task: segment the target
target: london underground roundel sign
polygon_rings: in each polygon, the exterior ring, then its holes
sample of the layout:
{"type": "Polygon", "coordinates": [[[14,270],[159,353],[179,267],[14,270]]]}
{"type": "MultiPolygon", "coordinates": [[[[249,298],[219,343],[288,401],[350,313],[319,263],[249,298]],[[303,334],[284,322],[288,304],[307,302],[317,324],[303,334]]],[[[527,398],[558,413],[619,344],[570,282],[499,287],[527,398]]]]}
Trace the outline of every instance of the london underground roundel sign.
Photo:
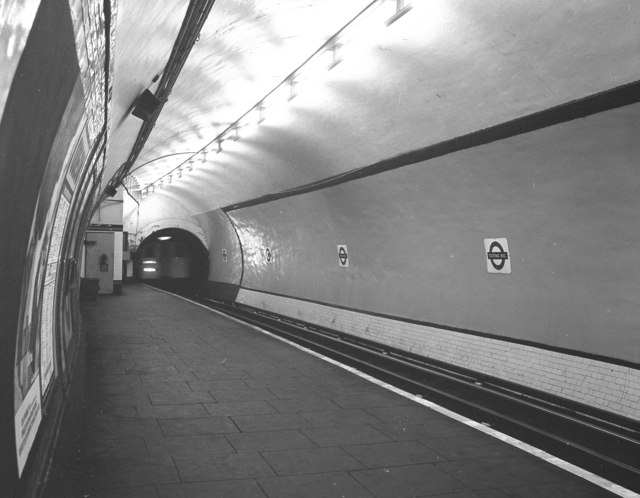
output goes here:
{"type": "Polygon", "coordinates": [[[487,271],[490,273],[494,273],[511,274],[511,259],[509,251],[508,243],[506,238],[492,238],[490,239],[484,239],[485,254],[487,263],[487,271]]]}
{"type": "Polygon", "coordinates": [[[349,259],[348,250],[346,245],[337,245],[338,257],[338,261],[339,267],[343,267],[348,268],[349,266],[349,259]]]}

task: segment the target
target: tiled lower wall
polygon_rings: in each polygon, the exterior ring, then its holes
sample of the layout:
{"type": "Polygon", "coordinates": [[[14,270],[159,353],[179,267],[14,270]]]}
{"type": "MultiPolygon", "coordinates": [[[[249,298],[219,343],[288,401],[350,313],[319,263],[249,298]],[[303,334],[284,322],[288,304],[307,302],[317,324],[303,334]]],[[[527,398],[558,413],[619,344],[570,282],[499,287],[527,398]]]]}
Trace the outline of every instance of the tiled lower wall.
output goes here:
{"type": "Polygon", "coordinates": [[[632,368],[514,343],[389,319],[290,298],[241,289],[237,298],[237,302],[298,319],[403,350],[496,377],[634,419],[640,419],[640,370],[632,368]]]}

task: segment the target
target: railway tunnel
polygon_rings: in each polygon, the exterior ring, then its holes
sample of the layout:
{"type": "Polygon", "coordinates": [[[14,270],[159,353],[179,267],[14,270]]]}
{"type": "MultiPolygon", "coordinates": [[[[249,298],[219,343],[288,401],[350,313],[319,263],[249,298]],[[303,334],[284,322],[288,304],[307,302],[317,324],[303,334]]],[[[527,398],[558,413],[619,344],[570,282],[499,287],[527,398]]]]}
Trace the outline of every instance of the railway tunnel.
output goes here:
{"type": "MultiPolygon", "coordinates": [[[[323,475],[339,484],[334,490],[357,496],[423,496],[479,490],[461,477],[467,461],[451,457],[429,437],[402,444],[397,462],[423,458],[415,488],[393,488],[390,479],[418,469],[371,461],[363,454],[394,447],[381,406],[351,406],[344,391],[321,394],[326,418],[300,407],[301,427],[283,415],[259,434],[282,430],[314,447],[270,447],[253,453],[240,449],[251,424],[234,410],[284,410],[283,389],[264,383],[278,363],[292,363],[269,345],[242,345],[247,352],[264,347],[269,367],[229,368],[219,348],[236,346],[245,336],[196,335],[233,327],[198,321],[201,311],[186,312],[160,287],[234,313],[259,313],[266,320],[295,323],[290,340],[311,330],[427,368],[498,394],[516,393],[522,403],[578,421],[542,449],[573,463],[572,456],[553,452],[564,445],[596,458],[578,481],[556,480],[482,484],[502,496],[540,495],[551,490],[563,496],[636,496],[640,465],[630,455],[640,446],[639,222],[640,92],[639,7],[631,1],[501,2],[443,0],[401,1],[198,0],[144,4],[130,0],[10,0],[0,4],[0,222],[3,229],[0,370],[0,482],[8,496],[66,496],[77,473],[79,437],[87,459],[106,463],[119,444],[140,444],[120,473],[139,464],[166,479],[105,482],[81,492],[88,496],[209,496],[309,496],[323,475]],[[198,463],[181,454],[149,455],[182,437],[168,428],[208,417],[231,424],[213,432],[240,470],[216,477],[192,471],[217,452],[207,447],[198,463]],[[317,433],[329,419],[353,417],[357,409],[370,440],[324,446],[317,433]],[[335,462],[350,457],[347,467],[284,468],[281,459],[312,460],[321,454],[335,462]],[[95,419],[90,404],[124,395],[115,386],[139,395],[95,419]],[[108,436],[108,425],[137,427],[129,433],[108,436]],[[145,382],[162,373],[170,375],[150,388],[145,382]],[[257,392],[230,394],[240,384],[257,392]],[[242,473],[252,466],[263,472],[256,477],[242,473]],[[169,390],[184,403],[166,402],[169,390]]],[[[188,435],[193,447],[214,437],[201,427],[188,435]]],[[[517,433],[528,445],[546,437],[517,433]]],[[[405,366],[385,367],[384,380],[405,366]]],[[[298,370],[292,383],[312,382],[298,370]]],[[[493,456],[477,460],[476,473],[493,456]]]]}

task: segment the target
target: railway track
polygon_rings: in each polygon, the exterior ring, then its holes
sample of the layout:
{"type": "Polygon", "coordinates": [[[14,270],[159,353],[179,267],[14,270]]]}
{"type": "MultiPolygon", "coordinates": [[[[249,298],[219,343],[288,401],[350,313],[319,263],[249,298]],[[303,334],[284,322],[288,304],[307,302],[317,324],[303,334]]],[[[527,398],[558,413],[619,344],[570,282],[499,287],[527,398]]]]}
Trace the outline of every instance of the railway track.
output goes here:
{"type": "Polygon", "coordinates": [[[279,315],[239,305],[231,305],[207,299],[197,298],[197,302],[299,344],[440,405],[509,435],[633,491],[640,493],[640,423],[607,414],[576,404],[531,391],[471,372],[456,368],[351,336],[279,315]]]}

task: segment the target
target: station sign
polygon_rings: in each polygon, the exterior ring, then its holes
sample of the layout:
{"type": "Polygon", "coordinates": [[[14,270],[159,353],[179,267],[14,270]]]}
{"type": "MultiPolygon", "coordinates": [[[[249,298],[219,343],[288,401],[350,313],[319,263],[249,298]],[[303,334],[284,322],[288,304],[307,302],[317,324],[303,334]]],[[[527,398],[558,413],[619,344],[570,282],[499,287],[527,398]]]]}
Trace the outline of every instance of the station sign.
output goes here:
{"type": "Polygon", "coordinates": [[[349,260],[348,249],[346,245],[337,245],[338,261],[339,267],[348,268],[349,266],[349,260]]]}
{"type": "Polygon", "coordinates": [[[265,247],[264,249],[264,253],[266,261],[268,264],[274,263],[275,257],[275,255],[273,251],[270,247],[265,247]]]}
{"type": "Polygon", "coordinates": [[[487,265],[487,269],[488,273],[511,274],[511,259],[509,251],[508,243],[506,238],[492,238],[488,239],[484,239],[484,243],[487,265]]]}

